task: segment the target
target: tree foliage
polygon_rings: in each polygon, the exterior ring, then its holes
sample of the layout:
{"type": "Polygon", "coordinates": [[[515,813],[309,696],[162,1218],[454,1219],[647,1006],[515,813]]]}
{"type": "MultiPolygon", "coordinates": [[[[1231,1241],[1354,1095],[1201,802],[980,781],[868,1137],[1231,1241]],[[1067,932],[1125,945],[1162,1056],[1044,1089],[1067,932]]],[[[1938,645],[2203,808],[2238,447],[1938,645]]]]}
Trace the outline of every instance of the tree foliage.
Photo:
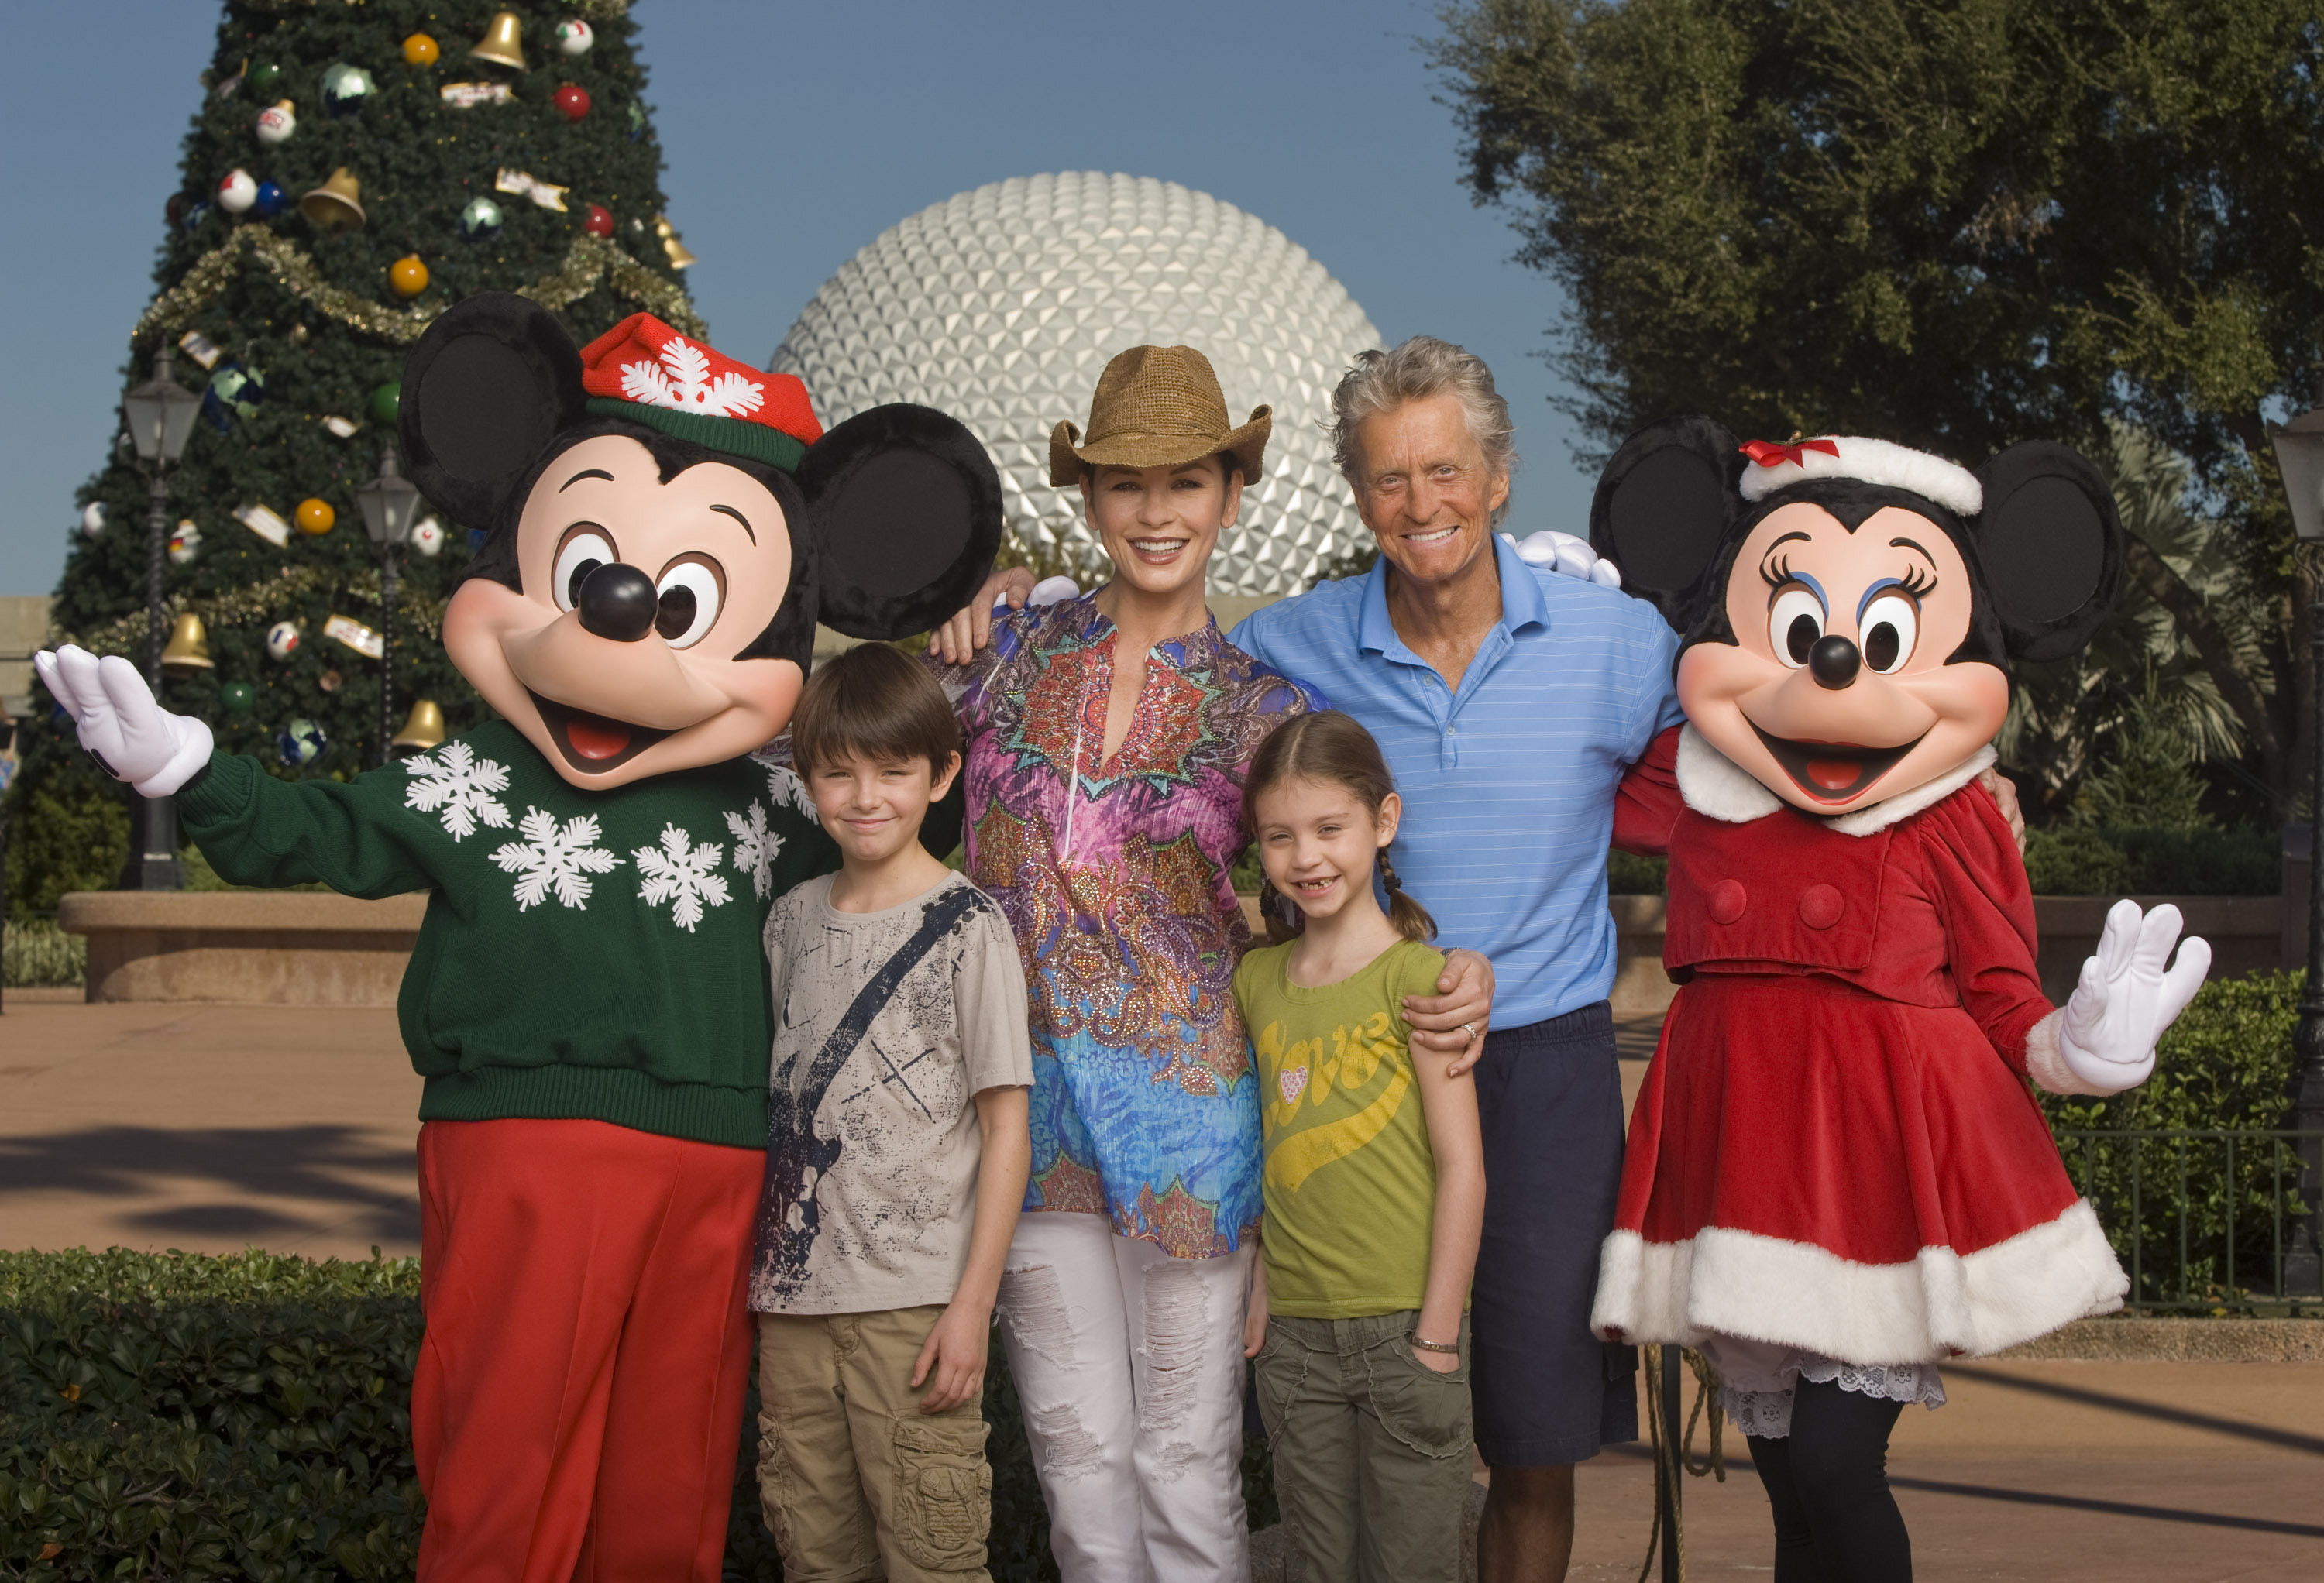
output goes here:
{"type": "Polygon", "coordinates": [[[2295,662],[2307,640],[2264,415],[2324,396],[2324,15],[2308,0],[1480,0],[1447,9],[1432,52],[1465,136],[1466,181],[1477,199],[1512,207],[1524,262],[1554,275],[1571,298],[1554,359],[1578,391],[1570,407],[1600,444],[1670,411],[1708,410],[1743,433],[1870,433],[1977,462],[2015,440],[2047,437],[2101,450],[2109,417],[2128,421],[2187,459],[2192,483],[2232,528],[2215,567],[2264,619],[2264,641],[2242,641],[2208,592],[2162,557],[2135,545],[2130,569],[2210,679],[2280,803],[2301,776],[2309,695],[2295,662]]]}
{"type": "MultiPolygon", "coordinates": [[[[554,308],[580,344],[641,308],[698,329],[659,234],[661,166],[625,0],[519,5],[526,70],[469,58],[493,7],[451,8],[420,0],[315,6],[305,0],[226,0],[182,152],[178,192],[169,198],[151,308],[125,334],[124,384],[147,378],[156,351],[172,350],[178,383],[208,399],[181,461],[168,473],[167,521],[192,520],[201,540],[191,564],[164,567],[164,600],[203,619],[215,670],[164,679],[164,705],[208,721],[223,750],[253,753],[279,774],[346,777],[378,754],[379,662],[324,635],[330,615],[380,627],[381,569],[354,492],[377,474],[394,424],[375,396],[396,386],[412,341],[431,315],[480,290],[527,291],[554,308]],[[362,226],[324,231],[302,213],[298,200],[344,167],[359,181],[362,226]],[[288,521],[309,497],[333,508],[330,529],[271,544],[236,515],[254,504],[288,521]],[[228,213],[217,200],[220,180],[237,167],[288,197],[280,213],[228,213]],[[281,764],[273,744],[288,721],[315,720],[329,741],[320,759],[298,768],[281,764]],[[366,71],[374,90],[333,115],[321,85],[337,67],[366,71]],[[259,111],[281,98],[292,102],[296,132],[272,147],[254,134],[259,111]],[[558,51],[557,23],[578,14],[594,31],[594,47],[576,57],[558,51]],[[427,265],[427,288],[408,299],[392,287],[390,267],[409,254],[427,265]],[[267,655],[266,632],[285,619],[302,627],[301,649],[286,662],[267,655]],[[463,235],[463,212],[479,198],[499,207],[499,232],[463,235]],[[503,171],[566,189],[558,210],[503,183],[503,171]],[[505,98],[464,106],[443,92],[458,82],[504,91],[505,98]],[[589,96],[587,114],[571,120],[553,102],[567,84],[589,96]],[[441,53],[432,64],[406,61],[404,40],[429,35],[441,53]],[[256,688],[254,707],[236,713],[222,695],[229,682],[256,688]],[[592,205],[610,211],[611,238],[585,234],[592,205]]],[[[59,636],[142,660],[145,651],[150,469],[111,433],[90,437],[96,470],[78,499],[105,508],[105,530],[73,544],[51,609],[59,636]]],[[[397,718],[417,698],[436,700],[455,733],[487,718],[483,704],[442,653],[440,613],[469,552],[466,535],[450,524],[440,555],[402,554],[394,663],[397,718]]],[[[81,760],[69,729],[46,717],[28,722],[14,839],[39,842],[31,816],[44,792],[86,824],[104,799],[72,772],[81,760]]],[[[13,862],[20,901],[54,891],[59,868],[13,862]]]]}

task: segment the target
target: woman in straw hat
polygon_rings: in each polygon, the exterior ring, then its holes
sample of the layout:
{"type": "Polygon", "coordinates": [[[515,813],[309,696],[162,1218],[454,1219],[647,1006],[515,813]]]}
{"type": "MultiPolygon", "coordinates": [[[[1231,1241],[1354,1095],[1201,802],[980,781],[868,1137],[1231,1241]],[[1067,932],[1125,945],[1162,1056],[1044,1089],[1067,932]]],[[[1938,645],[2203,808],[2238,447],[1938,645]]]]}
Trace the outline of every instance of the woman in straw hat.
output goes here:
{"type": "MultiPolygon", "coordinates": [[[[1244,1579],[1249,1550],[1240,1490],[1242,1323],[1260,1211],[1260,1112],[1231,976],[1251,940],[1229,872],[1246,845],[1239,805],[1243,776],[1259,742],[1280,721],[1325,705],[1316,692],[1228,644],[1204,605],[1204,570],[1222,531],[1239,520],[1245,480],[1259,477],[1271,420],[1265,406],[1235,427],[1209,361],[1192,348],[1140,346],[1116,355],[1099,379],[1086,434],[1061,421],[1051,437],[1051,483],[1078,490],[1115,575],[1094,593],[991,618],[990,606],[954,617],[931,644],[959,710],[967,736],[964,837],[970,874],[1010,915],[1028,970],[1035,1063],[1032,1178],[1000,1296],[1003,1334],[1053,1525],[1052,1546],[1065,1581],[1244,1579]]],[[[1490,970],[1471,954],[1457,969],[1459,1021],[1485,1022],[1490,970]]]]}

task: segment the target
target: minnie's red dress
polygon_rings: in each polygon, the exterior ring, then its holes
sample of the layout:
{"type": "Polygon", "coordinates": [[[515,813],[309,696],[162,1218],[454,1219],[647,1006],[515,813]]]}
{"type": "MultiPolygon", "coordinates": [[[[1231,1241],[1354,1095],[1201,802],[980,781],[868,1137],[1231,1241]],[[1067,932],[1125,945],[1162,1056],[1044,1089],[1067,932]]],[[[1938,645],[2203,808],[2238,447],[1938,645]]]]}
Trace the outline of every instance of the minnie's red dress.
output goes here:
{"type": "Polygon", "coordinates": [[[1795,811],[1688,730],[1666,732],[1626,780],[1617,814],[1616,844],[1670,858],[1665,966],[1682,981],[1633,1113],[1615,1228],[1604,1247],[1592,1324],[1605,1338],[1696,1346],[1728,1336],[1852,1365],[1900,1365],[1990,1353],[2119,1305],[2126,1284],[2091,1208],[2076,1194],[2024,1076],[2056,1071],[2056,1017],[2037,980],[2033,902],[2014,840],[1989,796],[1972,783],[1990,751],[1936,783],[1835,820],[1795,811]]]}

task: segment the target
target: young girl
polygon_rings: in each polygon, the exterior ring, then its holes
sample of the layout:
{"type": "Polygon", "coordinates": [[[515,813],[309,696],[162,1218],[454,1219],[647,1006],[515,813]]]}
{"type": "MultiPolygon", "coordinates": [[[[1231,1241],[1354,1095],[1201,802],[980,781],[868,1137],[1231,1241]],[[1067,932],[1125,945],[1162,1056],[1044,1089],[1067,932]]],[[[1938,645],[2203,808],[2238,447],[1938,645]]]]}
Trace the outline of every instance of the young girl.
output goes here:
{"type": "Polygon", "coordinates": [[[1401,807],[1376,741],[1348,714],[1323,711],[1286,721],[1259,749],[1245,783],[1245,808],[1268,880],[1263,898],[1272,944],[1247,954],[1233,988],[1255,1050],[1264,1128],[1264,1231],[1245,1331],[1296,1581],[1456,1579],[1462,1510],[1472,1463],[1465,1308],[1486,1198],[1480,1124],[1471,1080],[1445,1076],[1445,1062],[1411,1057],[1403,1000],[1432,989],[1443,968],[1430,916],[1401,889],[1386,855],[1401,807]],[[1388,896],[1385,913],[1373,888],[1376,869],[1388,896]]]}

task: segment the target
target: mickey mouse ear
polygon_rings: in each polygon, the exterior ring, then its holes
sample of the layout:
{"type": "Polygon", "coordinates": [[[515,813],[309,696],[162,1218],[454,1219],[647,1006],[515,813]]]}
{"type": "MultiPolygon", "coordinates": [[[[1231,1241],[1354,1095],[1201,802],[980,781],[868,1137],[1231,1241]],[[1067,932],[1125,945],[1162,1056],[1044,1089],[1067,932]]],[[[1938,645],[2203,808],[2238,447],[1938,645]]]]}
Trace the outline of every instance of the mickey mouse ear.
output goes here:
{"type": "Polygon", "coordinates": [[[810,447],[797,476],[820,534],[819,620],[851,637],[891,640],[927,630],[966,604],[990,569],[1001,540],[1002,509],[999,477],[984,448],[962,423],[931,408],[895,404],[870,410],[836,427],[810,447]]]}
{"type": "Polygon", "coordinates": [[[1676,625],[1679,603],[1716,557],[1736,506],[1741,460],[1734,435],[1708,417],[1690,416],[1660,419],[1631,436],[1609,461],[1597,485],[1590,515],[1591,548],[1618,566],[1626,589],[1650,597],[1676,625]]]}
{"type": "Polygon", "coordinates": [[[2029,442],[2004,451],[1979,471],[1985,505],[1973,528],[1982,575],[2011,656],[2030,660],[2059,659],[2081,649],[2113,612],[2119,589],[2126,539],[2110,488],[2094,466],[2072,450],[2049,442],[2029,442]]]}
{"type": "Polygon", "coordinates": [[[512,491],[558,431],[580,419],[585,400],[578,354],[557,319],[536,303],[511,293],[484,293],[465,299],[439,316],[422,336],[404,365],[398,428],[407,474],[434,505],[468,528],[490,529],[512,491]]]}

